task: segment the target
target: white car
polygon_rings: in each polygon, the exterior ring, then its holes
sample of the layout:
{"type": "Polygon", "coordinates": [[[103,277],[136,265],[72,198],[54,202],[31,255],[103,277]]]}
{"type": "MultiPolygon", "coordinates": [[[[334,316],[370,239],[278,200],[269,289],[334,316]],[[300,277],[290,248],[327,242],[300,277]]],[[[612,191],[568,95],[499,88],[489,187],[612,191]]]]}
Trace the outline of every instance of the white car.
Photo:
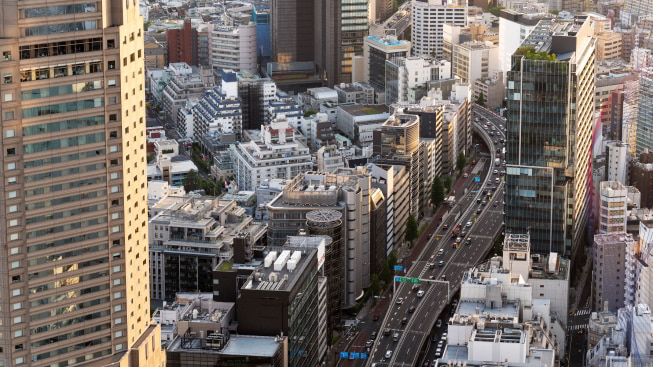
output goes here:
{"type": "Polygon", "coordinates": [[[498,174],[498,170],[494,170],[493,173],[493,174],[497,175],[495,174],[498,174]]]}
{"type": "Polygon", "coordinates": [[[392,356],[392,352],[393,354],[392,350],[388,350],[387,352],[386,350],[385,357],[386,359],[389,358],[393,357],[392,356]]]}
{"type": "Polygon", "coordinates": [[[419,290],[417,293],[417,297],[421,297],[419,298],[423,297],[424,293],[424,292],[423,290],[419,290]]]}
{"type": "Polygon", "coordinates": [[[396,304],[399,305],[403,304],[403,298],[399,297],[401,298],[399,298],[396,300],[396,304]]]}
{"type": "Polygon", "coordinates": [[[466,227],[471,227],[472,226],[472,222],[471,221],[466,223],[466,227]]]}

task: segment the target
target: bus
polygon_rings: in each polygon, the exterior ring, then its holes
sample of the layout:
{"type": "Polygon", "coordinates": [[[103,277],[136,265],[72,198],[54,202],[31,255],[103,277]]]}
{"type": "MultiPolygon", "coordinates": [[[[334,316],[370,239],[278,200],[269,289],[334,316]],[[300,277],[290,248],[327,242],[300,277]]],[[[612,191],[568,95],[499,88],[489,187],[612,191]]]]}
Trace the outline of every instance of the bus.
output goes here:
{"type": "Polygon", "coordinates": [[[452,230],[452,234],[453,236],[457,236],[460,231],[460,227],[461,227],[460,223],[456,225],[452,230]]]}

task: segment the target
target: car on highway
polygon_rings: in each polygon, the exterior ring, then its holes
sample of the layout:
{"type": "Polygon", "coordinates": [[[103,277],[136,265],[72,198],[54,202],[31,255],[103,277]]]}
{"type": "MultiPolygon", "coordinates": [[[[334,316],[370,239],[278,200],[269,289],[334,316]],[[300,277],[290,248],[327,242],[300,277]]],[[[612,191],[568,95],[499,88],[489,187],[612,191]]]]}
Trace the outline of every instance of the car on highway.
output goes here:
{"type": "Polygon", "coordinates": [[[462,237],[457,237],[455,241],[456,243],[460,243],[462,241],[462,237]]]}
{"type": "Polygon", "coordinates": [[[490,131],[489,134],[490,136],[494,136],[494,132],[490,131]]]}
{"type": "Polygon", "coordinates": [[[386,336],[390,335],[390,331],[391,332],[389,328],[385,328],[387,329],[384,329],[383,335],[386,336]]]}
{"type": "Polygon", "coordinates": [[[367,340],[366,343],[366,347],[371,347],[373,345],[374,341],[375,340],[369,339],[371,340],[367,340]]]}
{"type": "Polygon", "coordinates": [[[401,324],[403,325],[407,324],[408,319],[409,318],[405,317],[401,320],[401,324]]]}
{"type": "Polygon", "coordinates": [[[372,338],[376,338],[377,334],[377,331],[372,331],[371,336],[372,338]]]}
{"type": "Polygon", "coordinates": [[[396,304],[399,305],[403,304],[403,300],[404,301],[402,297],[401,297],[396,300],[396,304]]]}
{"type": "Polygon", "coordinates": [[[467,173],[466,172],[463,176],[464,178],[468,178],[469,177],[467,173]]]}
{"type": "Polygon", "coordinates": [[[443,348],[444,344],[444,343],[441,339],[438,343],[437,348],[443,348]]]}
{"type": "Polygon", "coordinates": [[[441,277],[442,282],[443,281],[446,281],[446,275],[443,274],[441,277]]]}
{"type": "Polygon", "coordinates": [[[467,236],[467,232],[463,230],[462,232],[461,230],[460,237],[464,237],[463,238],[467,236]]]}
{"type": "Polygon", "coordinates": [[[438,267],[443,267],[444,265],[444,261],[439,261],[438,265],[440,266],[438,267]]]}
{"type": "Polygon", "coordinates": [[[470,221],[469,220],[466,224],[467,229],[468,228],[471,227],[473,223],[470,221]]]}
{"type": "Polygon", "coordinates": [[[421,290],[417,292],[417,297],[421,298],[421,296],[422,298],[425,292],[422,290],[421,290]]]}
{"type": "Polygon", "coordinates": [[[415,309],[415,306],[411,306],[408,310],[409,315],[410,314],[414,313],[415,309]]]}
{"type": "Polygon", "coordinates": [[[437,256],[441,256],[444,255],[444,249],[441,248],[441,250],[440,248],[437,254],[437,256]]]}
{"type": "Polygon", "coordinates": [[[436,322],[435,327],[437,328],[441,327],[442,323],[442,320],[440,319],[439,318],[436,322]]]}
{"type": "Polygon", "coordinates": [[[446,224],[444,224],[442,228],[443,230],[447,230],[448,229],[448,225],[446,224]]]}
{"type": "Polygon", "coordinates": [[[385,358],[391,358],[393,353],[393,351],[391,350],[387,350],[385,354],[385,358]]]}
{"type": "Polygon", "coordinates": [[[393,341],[398,341],[399,339],[399,333],[397,332],[396,331],[393,335],[393,341]]]}
{"type": "Polygon", "coordinates": [[[443,349],[440,348],[436,349],[435,355],[438,359],[439,358],[442,356],[442,350],[443,349]]]}
{"type": "Polygon", "coordinates": [[[413,285],[411,290],[413,291],[411,292],[417,292],[419,289],[420,288],[419,285],[415,284],[416,285],[413,285]]]}
{"type": "Polygon", "coordinates": [[[446,332],[442,334],[441,339],[441,340],[445,342],[447,341],[447,337],[448,335],[446,332]]]}
{"type": "Polygon", "coordinates": [[[498,170],[494,169],[496,170],[493,170],[493,174],[495,175],[498,174],[498,170]]]}
{"type": "Polygon", "coordinates": [[[480,214],[482,211],[481,207],[480,209],[479,207],[476,211],[476,214],[480,214]]]}

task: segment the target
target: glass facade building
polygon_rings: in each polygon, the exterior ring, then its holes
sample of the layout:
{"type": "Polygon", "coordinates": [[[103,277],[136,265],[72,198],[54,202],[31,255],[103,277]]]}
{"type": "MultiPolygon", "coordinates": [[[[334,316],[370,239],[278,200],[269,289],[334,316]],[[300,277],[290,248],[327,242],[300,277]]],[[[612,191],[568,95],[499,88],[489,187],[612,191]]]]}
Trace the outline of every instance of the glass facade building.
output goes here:
{"type": "Polygon", "coordinates": [[[531,53],[518,50],[511,58],[511,69],[508,73],[506,138],[506,175],[505,220],[506,232],[521,234],[529,232],[533,250],[542,253],[555,252],[569,256],[574,256],[585,230],[589,200],[587,196],[590,182],[591,138],[593,117],[594,75],[594,41],[591,37],[588,22],[580,26],[569,23],[557,23],[542,21],[538,26],[541,30],[525,41],[525,48],[532,42],[541,42],[546,46],[538,50],[533,48],[531,53]],[[554,29],[574,41],[561,44],[545,35],[544,42],[537,35],[552,34],[554,29]],[[533,56],[535,51],[545,53],[548,57],[533,56]],[[572,32],[577,33],[576,37],[568,37],[572,32]]]}

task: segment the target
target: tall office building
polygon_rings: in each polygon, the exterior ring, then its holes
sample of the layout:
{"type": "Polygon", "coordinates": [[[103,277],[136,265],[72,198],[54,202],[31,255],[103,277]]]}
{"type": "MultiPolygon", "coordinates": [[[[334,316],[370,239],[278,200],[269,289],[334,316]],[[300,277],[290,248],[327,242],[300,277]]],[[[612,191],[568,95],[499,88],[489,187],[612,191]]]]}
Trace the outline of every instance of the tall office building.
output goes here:
{"type": "Polygon", "coordinates": [[[163,366],[159,327],[150,323],[145,135],[143,18],[137,1],[64,1],[47,4],[41,1],[27,0],[19,2],[0,1],[0,53],[2,139],[0,233],[0,366],[70,366],[82,363],[87,366],[163,366]]]}
{"type": "Polygon", "coordinates": [[[368,33],[368,0],[314,0],[315,4],[314,22],[315,20],[314,43],[315,49],[314,58],[320,74],[327,82],[330,87],[342,83],[352,83],[352,56],[363,56],[363,48],[364,38],[368,33]]]}
{"type": "Polygon", "coordinates": [[[270,25],[271,35],[271,55],[272,61],[283,63],[313,61],[314,29],[314,4],[315,0],[272,0],[270,25]]]}
{"type": "Polygon", "coordinates": [[[588,214],[592,128],[594,116],[595,76],[595,40],[592,36],[592,28],[589,20],[579,23],[561,21],[541,20],[512,57],[510,70],[508,74],[508,107],[506,156],[507,166],[505,208],[506,233],[526,233],[530,231],[533,251],[541,253],[556,252],[575,259],[582,237],[585,233],[588,214]]]}
{"type": "Polygon", "coordinates": [[[467,2],[459,0],[412,0],[412,29],[411,40],[413,47],[413,56],[432,56],[439,59],[443,58],[443,48],[444,44],[443,35],[443,27],[445,23],[449,23],[459,26],[467,27],[468,13],[467,2]]]}

